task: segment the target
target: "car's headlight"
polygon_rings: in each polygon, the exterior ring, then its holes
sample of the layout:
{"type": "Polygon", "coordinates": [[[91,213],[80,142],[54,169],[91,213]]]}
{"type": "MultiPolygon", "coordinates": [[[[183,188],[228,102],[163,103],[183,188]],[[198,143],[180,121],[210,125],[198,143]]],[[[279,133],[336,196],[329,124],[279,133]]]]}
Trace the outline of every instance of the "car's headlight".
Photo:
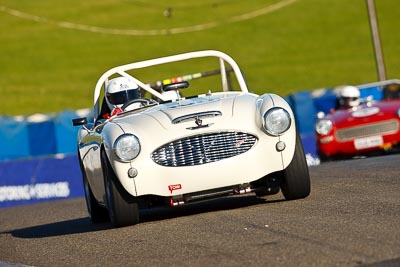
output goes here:
{"type": "Polygon", "coordinates": [[[264,121],[264,125],[263,126],[266,132],[272,135],[277,136],[281,135],[282,134],[290,128],[291,124],[291,118],[288,112],[284,109],[279,107],[269,109],[263,116],[264,121]]]}
{"type": "Polygon", "coordinates": [[[140,152],[141,146],[140,148],[140,143],[138,139],[135,135],[129,134],[123,134],[116,139],[113,145],[113,148],[115,153],[117,157],[123,161],[128,161],[132,160],[137,157],[140,152]]]}
{"type": "Polygon", "coordinates": [[[315,128],[316,132],[321,135],[326,135],[331,131],[332,127],[332,122],[329,120],[320,120],[316,123],[315,128]]]}

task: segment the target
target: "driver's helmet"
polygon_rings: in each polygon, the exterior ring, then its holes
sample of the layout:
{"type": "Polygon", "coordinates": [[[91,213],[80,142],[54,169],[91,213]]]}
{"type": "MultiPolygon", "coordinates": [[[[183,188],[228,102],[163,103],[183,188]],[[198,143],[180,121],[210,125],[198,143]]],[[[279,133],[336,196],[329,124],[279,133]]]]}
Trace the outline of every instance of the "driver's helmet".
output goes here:
{"type": "Polygon", "coordinates": [[[358,88],[354,86],[345,86],[341,88],[339,95],[339,108],[349,108],[356,107],[360,105],[360,92],[358,88]]]}
{"type": "Polygon", "coordinates": [[[139,97],[139,88],[137,84],[130,78],[126,77],[118,77],[112,79],[107,83],[105,91],[105,97],[107,104],[111,111],[116,107],[120,108],[126,103],[131,100],[138,99],[139,97]]]}

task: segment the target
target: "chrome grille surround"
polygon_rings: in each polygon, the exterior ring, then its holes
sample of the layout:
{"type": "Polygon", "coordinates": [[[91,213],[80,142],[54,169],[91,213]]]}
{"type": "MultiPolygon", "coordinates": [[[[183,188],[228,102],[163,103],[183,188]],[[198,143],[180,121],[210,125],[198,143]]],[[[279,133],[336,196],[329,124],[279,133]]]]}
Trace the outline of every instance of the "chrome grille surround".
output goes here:
{"type": "Polygon", "coordinates": [[[203,134],[191,136],[176,140],[156,149],[151,155],[154,162],[160,165],[170,167],[193,166],[214,162],[239,155],[248,151],[255,145],[258,140],[256,136],[247,133],[231,131],[233,132],[222,132],[203,134]]]}
{"type": "Polygon", "coordinates": [[[382,122],[374,123],[358,126],[342,129],[336,131],[336,137],[338,141],[342,142],[354,139],[359,138],[376,135],[381,135],[395,133],[399,130],[399,122],[394,119],[392,120],[384,121],[382,122]]]}

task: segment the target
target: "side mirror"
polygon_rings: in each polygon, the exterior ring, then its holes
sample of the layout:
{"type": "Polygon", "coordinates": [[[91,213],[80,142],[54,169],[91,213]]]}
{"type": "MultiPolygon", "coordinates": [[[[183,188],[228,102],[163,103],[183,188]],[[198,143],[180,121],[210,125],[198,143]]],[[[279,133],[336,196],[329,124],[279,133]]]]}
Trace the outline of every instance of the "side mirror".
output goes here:
{"type": "Polygon", "coordinates": [[[76,118],[78,119],[73,119],[72,122],[73,126],[79,126],[87,124],[87,118],[76,118]]]}

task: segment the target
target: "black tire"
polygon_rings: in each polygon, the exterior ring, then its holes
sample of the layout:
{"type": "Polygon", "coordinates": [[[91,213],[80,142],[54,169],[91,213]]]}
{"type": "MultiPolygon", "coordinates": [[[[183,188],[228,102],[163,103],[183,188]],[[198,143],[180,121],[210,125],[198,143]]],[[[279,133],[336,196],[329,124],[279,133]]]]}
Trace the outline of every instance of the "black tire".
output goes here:
{"type": "Polygon", "coordinates": [[[78,153],[79,162],[82,175],[84,190],[86,203],[88,212],[93,223],[99,223],[104,222],[108,220],[108,214],[106,209],[98,204],[93,194],[87,179],[86,174],[84,170],[84,167],[79,154],[78,153]]]}
{"type": "Polygon", "coordinates": [[[302,143],[299,135],[297,132],[296,137],[296,145],[293,158],[291,162],[287,168],[281,172],[282,178],[281,189],[284,196],[286,200],[292,200],[304,198],[309,195],[311,190],[309,170],[305,156],[302,143]]]}
{"type": "Polygon", "coordinates": [[[103,149],[101,153],[102,166],[104,177],[106,196],[107,207],[110,220],[113,227],[120,227],[132,225],[139,223],[139,209],[138,204],[133,196],[130,195],[123,187],[116,176],[110,164],[106,154],[103,149]]]}

